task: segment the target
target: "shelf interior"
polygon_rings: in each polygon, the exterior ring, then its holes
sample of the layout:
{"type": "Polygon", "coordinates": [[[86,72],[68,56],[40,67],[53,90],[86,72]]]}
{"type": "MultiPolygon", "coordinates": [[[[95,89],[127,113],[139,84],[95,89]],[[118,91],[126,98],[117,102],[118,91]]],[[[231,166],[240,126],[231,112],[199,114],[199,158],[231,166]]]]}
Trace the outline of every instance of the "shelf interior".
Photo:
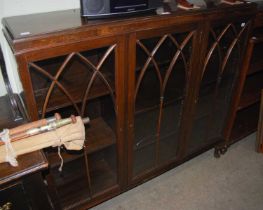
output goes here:
{"type": "Polygon", "coordinates": [[[175,159],[178,151],[178,143],[179,135],[180,119],[181,105],[175,102],[163,107],[159,133],[158,130],[158,121],[160,110],[158,109],[153,109],[147,112],[142,113],[135,115],[134,139],[133,154],[134,158],[133,169],[133,175],[137,175],[147,170],[151,169],[172,159],[175,159]]]}
{"type": "Polygon", "coordinates": [[[263,70],[263,62],[262,57],[263,43],[257,43],[254,47],[252,57],[250,64],[250,68],[248,73],[249,75],[263,70]]]}
{"type": "Polygon", "coordinates": [[[32,80],[34,93],[38,111],[41,114],[43,110],[44,103],[50,87],[54,85],[47,104],[46,112],[48,112],[65,107],[75,104],[82,103],[87,90],[90,88],[87,94],[87,100],[88,100],[107,95],[115,92],[115,86],[114,82],[115,78],[115,66],[114,51],[110,53],[100,67],[97,66],[100,61],[103,57],[108,48],[99,49],[82,52],[80,54],[91,63],[87,63],[75,54],[66,64],[64,63],[67,59],[67,56],[62,56],[36,62],[31,64],[29,68],[32,80]],[[38,68],[42,68],[45,73],[41,72],[38,68]],[[69,95],[73,99],[69,100],[69,95]]]}
{"type": "MultiPolygon", "coordinates": [[[[91,120],[91,121],[87,127],[86,125],[86,139],[85,143],[86,149],[87,154],[95,153],[96,152],[110,146],[115,144],[116,141],[115,134],[111,128],[109,126],[103,119],[104,118],[98,118],[91,120]]],[[[83,150],[79,151],[67,151],[65,148],[61,153],[64,162],[68,162],[79,158],[83,156],[84,154],[83,150]]],[[[51,167],[53,167],[59,165],[61,161],[57,153],[57,150],[53,149],[49,149],[47,153],[47,155],[48,161],[51,167]]]]}
{"type": "Polygon", "coordinates": [[[117,184],[116,161],[115,147],[112,146],[93,154],[88,155],[88,164],[86,164],[84,156],[80,158],[71,161],[64,164],[62,172],[58,171],[57,167],[52,168],[51,171],[56,187],[57,193],[63,208],[71,208],[83,202],[86,202],[95,197],[101,193],[106,193],[108,188],[110,189],[117,184]],[[90,183],[89,180],[89,176],[90,178],[90,183]]]}
{"type": "Polygon", "coordinates": [[[260,99],[261,88],[262,90],[263,88],[263,70],[262,72],[255,74],[252,75],[247,77],[245,83],[243,91],[238,108],[238,110],[240,110],[249,106],[259,101],[260,99]]]}
{"type": "MultiPolygon", "coordinates": [[[[72,106],[73,104],[60,90],[56,89],[52,92],[52,94],[50,98],[46,112],[50,112],[55,110],[69,106],[72,106]]],[[[91,100],[98,97],[107,95],[111,93],[111,92],[104,84],[100,84],[93,87],[91,92],[87,98],[87,100],[91,100]]],[[[87,85],[79,86],[81,85],[77,86],[74,86],[70,88],[70,94],[75,104],[78,104],[83,103],[83,98],[84,96],[83,91],[81,92],[80,90],[85,90],[87,87],[87,85]]],[[[42,90],[40,94],[35,95],[36,103],[37,101],[38,112],[39,114],[43,114],[42,113],[43,106],[47,91],[47,87],[46,89],[42,90]]],[[[111,85],[112,88],[113,86],[113,82],[109,80],[108,81],[111,85]]]]}

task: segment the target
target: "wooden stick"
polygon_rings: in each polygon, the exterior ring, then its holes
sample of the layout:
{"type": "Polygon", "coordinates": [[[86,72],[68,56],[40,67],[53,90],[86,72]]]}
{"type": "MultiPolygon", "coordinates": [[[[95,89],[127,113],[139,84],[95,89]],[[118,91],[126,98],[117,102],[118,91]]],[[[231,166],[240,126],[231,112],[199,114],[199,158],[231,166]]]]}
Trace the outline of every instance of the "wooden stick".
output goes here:
{"type": "Polygon", "coordinates": [[[18,133],[22,133],[30,129],[43,126],[46,125],[51,122],[58,120],[62,119],[61,118],[60,114],[57,113],[53,116],[55,117],[51,117],[49,118],[43,119],[29,123],[13,128],[9,130],[9,134],[10,136],[20,134],[18,133]]]}
{"type": "MultiPolygon", "coordinates": [[[[13,129],[11,129],[16,131],[17,132],[13,132],[11,136],[9,132],[11,142],[13,142],[32,136],[42,133],[47,132],[71,123],[76,123],[76,118],[73,114],[70,118],[61,119],[60,115],[57,114],[52,118],[45,119],[30,123],[29,124],[29,125],[26,124],[13,129]],[[28,128],[30,129],[25,130],[23,129],[28,128]],[[41,126],[36,126],[39,125],[41,126]]],[[[83,123],[86,124],[90,122],[90,120],[87,116],[86,118],[82,118],[83,123]]],[[[0,146],[4,145],[4,143],[0,141],[0,146]]]]}

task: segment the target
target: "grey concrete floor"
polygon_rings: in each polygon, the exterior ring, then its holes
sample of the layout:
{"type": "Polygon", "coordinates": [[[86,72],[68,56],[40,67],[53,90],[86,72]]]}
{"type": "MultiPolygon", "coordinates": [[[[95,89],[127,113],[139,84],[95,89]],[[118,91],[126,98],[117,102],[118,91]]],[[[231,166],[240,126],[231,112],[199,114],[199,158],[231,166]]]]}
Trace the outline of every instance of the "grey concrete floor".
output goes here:
{"type": "Polygon", "coordinates": [[[253,134],[230,147],[227,153],[219,159],[213,158],[213,150],[206,152],[174,169],[169,171],[154,179],[93,208],[93,210],[185,210],[263,210],[263,154],[259,154],[255,152],[255,143],[256,135],[253,134]]]}

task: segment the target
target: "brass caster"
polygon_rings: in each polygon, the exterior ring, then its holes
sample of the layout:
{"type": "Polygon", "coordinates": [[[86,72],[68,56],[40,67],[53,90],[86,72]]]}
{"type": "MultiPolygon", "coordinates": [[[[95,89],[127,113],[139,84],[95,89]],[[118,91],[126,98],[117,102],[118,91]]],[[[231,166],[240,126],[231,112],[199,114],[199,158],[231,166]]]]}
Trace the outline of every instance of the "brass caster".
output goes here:
{"type": "Polygon", "coordinates": [[[225,154],[227,151],[227,145],[225,145],[221,146],[215,147],[214,153],[214,157],[216,158],[220,158],[220,156],[225,154]]]}

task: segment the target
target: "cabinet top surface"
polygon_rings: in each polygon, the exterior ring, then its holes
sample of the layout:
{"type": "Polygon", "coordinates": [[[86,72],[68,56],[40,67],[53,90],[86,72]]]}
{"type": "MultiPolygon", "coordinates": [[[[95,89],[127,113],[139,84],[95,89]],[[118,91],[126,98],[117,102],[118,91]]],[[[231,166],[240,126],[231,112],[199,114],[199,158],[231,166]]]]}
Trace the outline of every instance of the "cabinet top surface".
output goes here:
{"type": "Polygon", "coordinates": [[[257,5],[254,3],[244,3],[239,5],[229,6],[231,5],[222,4],[208,8],[201,8],[196,10],[186,11],[178,9],[173,10],[168,5],[164,5],[164,10],[170,13],[164,15],[148,14],[125,17],[112,18],[96,20],[89,20],[86,18],[82,18],[79,9],[27,15],[21,16],[7,17],[2,19],[4,33],[15,55],[26,53],[38,49],[50,48],[51,47],[65,45],[99,37],[105,37],[121,35],[142,30],[165,28],[164,27],[190,25],[188,24],[196,25],[207,20],[219,20],[221,21],[227,18],[235,19],[244,18],[250,18],[256,14],[257,10],[257,5]]]}
{"type": "Polygon", "coordinates": [[[170,14],[162,15],[153,14],[148,14],[125,17],[112,18],[96,20],[89,20],[85,18],[81,17],[79,9],[60,11],[27,15],[10,17],[3,18],[2,22],[3,22],[4,27],[10,35],[12,40],[16,40],[23,39],[40,35],[53,33],[68,30],[72,30],[87,27],[97,26],[105,24],[123,23],[124,22],[129,23],[157,18],[159,17],[186,16],[200,15],[204,13],[215,12],[221,12],[228,11],[234,8],[236,9],[249,6],[245,4],[235,6],[231,6],[222,4],[215,7],[207,8],[201,8],[197,10],[185,11],[179,9],[173,12],[169,7],[164,7],[165,11],[167,10],[170,14]]]}

